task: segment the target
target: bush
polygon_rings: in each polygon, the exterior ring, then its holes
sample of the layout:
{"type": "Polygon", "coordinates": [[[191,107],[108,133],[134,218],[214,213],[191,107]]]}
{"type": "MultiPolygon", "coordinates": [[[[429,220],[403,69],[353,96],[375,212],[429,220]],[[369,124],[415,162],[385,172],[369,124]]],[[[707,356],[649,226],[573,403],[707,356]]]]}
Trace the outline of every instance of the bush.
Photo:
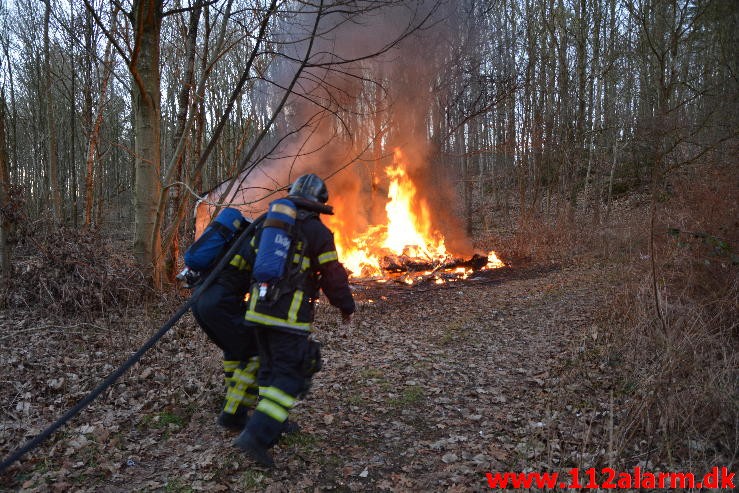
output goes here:
{"type": "Polygon", "coordinates": [[[654,231],[656,284],[652,279],[651,259],[642,259],[633,264],[634,280],[611,305],[612,317],[622,329],[616,336],[629,364],[623,385],[628,400],[627,417],[621,428],[621,443],[633,446],[642,441],[654,456],[697,466],[709,466],[728,463],[737,447],[738,400],[739,336],[736,319],[739,296],[738,268],[734,251],[736,245],[737,189],[734,171],[727,167],[715,166],[681,174],[672,180],[670,199],[660,206],[654,231]]]}
{"type": "Polygon", "coordinates": [[[47,314],[90,318],[104,312],[137,304],[152,296],[152,292],[129,252],[130,248],[105,239],[95,232],[86,232],[68,227],[56,227],[44,221],[38,221],[19,229],[12,265],[12,275],[5,279],[0,289],[0,306],[7,308],[40,308],[47,314]]]}

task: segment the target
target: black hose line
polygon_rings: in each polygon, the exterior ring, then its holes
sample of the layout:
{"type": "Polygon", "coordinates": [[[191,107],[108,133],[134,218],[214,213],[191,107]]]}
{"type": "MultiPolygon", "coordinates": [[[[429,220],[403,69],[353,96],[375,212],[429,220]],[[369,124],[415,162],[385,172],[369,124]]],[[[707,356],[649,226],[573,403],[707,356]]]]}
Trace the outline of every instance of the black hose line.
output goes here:
{"type": "Polygon", "coordinates": [[[212,283],[220,272],[227,264],[255,227],[263,221],[266,213],[257,219],[239,235],[211,272],[196,289],[188,301],[182,305],[158,331],[137,351],[126,361],[114,371],[94,389],[61,417],[51,424],[38,435],[27,442],[0,463],[0,474],[4,471],[13,463],[18,460],[24,455],[38,446],[69,421],[94,400],[140,360],[142,356],[158,342],[192,306],[198,298],[212,283]]]}

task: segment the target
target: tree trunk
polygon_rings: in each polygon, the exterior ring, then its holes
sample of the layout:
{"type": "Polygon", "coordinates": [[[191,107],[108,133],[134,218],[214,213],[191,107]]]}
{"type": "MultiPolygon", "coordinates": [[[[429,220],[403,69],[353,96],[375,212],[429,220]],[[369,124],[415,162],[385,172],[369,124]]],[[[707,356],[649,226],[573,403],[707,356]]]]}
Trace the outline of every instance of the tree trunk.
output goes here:
{"type": "Polygon", "coordinates": [[[9,212],[8,208],[10,200],[9,166],[7,149],[5,123],[5,98],[4,91],[0,93],[0,274],[3,278],[11,276],[11,270],[10,261],[11,253],[8,238],[12,223],[8,214],[9,212]]]}
{"type": "MultiPolygon", "coordinates": [[[[112,72],[113,58],[112,45],[110,40],[108,40],[105,51],[103,66],[103,75],[99,97],[94,119],[91,123],[91,127],[88,144],[86,163],[85,188],[84,228],[90,228],[92,224],[93,211],[93,207],[95,192],[94,180],[95,174],[95,159],[99,158],[98,143],[101,125],[102,123],[108,84],[112,72]]],[[[116,8],[112,16],[111,32],[116,30],[116,20],[118,13],[116,8]]]]}
{"type": "Polygon", "coordinates": [[[134,209],[135,220],[134,241],[134,254],[138,264],[147,274],[155,287],[161,287],[162,273],[161,242],[161,230],[155,227],[158,201],[161,193],[160,165],[161,161],[160,94],[160,35],[162,15],[162,0],[136,0],[133,5],[135,38],[135,43],[130,65],[133,82],[132,88],[134,116],[135,154],[135,186],[134,209]]]}
{"type": "MultiPolygon", "coordinates": [[[[68,202],[71,207],[71,219],[74,229],[78,228],[79,196],[78,172],[76,160],[77,123],[78,121],[77,108],[77,104],[69,104],[69,169],[70,173],[68,202]]],[[[71,77],[69,94],[72,101],[76,101],[77,97],[76,85],[78,76],[77,57],[71,55],[70,60],[70,73],[71,77]]],[[[75,7],[70,1],[69,6],[69,25],[74,27],[75,21],[75,7]]],[[[74,53],[74,46],[78,42],[75,36],[70,35],[67,49],[69,53],[74,53]]]]}
{"type": "MultiPolygon", "coordinates": [[[[202,10],[202,1],[198,1],[190,13],[190,19],[187,34],[187,46],[185,60],[185,69],[181,87],[177,99],[178,110],[176,120],[176,127],[173,140],[173,147],[177,152],[181,139],[190,139],[184,134],[191,131],[191,127],[187,125],[188,115],[188,110],[191,104],[191,93],[195,91],[194,82],[195,59],[197,44],[197,36],[202,10]]],[[[177,262],[179,255],[179,228],[180,220],[174,220],[171,231],[164,242],[168,249],[168,253],[165,264],[167,280],[173,283],[177,274],[178,268],[177,262]]],[[[187,197],[183,190],[176,190],[171,205],[170,215],[179,219],[180,214],[187,197]]],[[[184,152],[180,152],[175,155],[174,169],[172,175],[175,179],[183,180],[182,176],[184,156],[184,152]]],[[[164,190],[160,201],[167,201],[167,194],[164,190]]],[[[162,211],[161,202],[158,211],[162,211]]]]}
{"type": "Polygon", "coordinates": [[[60,222],[63,220],[62,201],[58,172],[58,166],[56,124],[53,105],[51,65],[50,62],[50,43],[49,34],[50,12],[51,11],[50,0],[45,0],[44,29],[44,61],[45,81],[46,103],[45,107],[48,145],[48,157],[49,187],[51,194],[52,207],[55,219],[60,222]]]}

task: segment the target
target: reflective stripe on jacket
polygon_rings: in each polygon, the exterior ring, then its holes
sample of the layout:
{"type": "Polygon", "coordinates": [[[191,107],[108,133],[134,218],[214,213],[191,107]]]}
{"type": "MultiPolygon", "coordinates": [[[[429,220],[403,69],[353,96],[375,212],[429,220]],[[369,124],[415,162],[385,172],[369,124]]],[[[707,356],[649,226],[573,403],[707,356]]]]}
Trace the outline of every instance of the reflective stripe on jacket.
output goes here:
{"type": "Polygon", "coordinates": [[[320,220],[315,214],[298,221],[296,227],[300,228],[301,235],[296,235],[296,239],[305,239],[297,243],[292,261],[293,265],[300,263],[300,271],[306,273],[305,280],[301,286],[288,286],[281,292],[276,300],[268,302],[258,300],[258,286],[252,287],[247,311],[245,316],[246,320],[264,325],[290,328],[308,332],[314,317],[314,306],[319,294],[319,289],[325,293],[330,303],[338,308],[344,313],[354,313],[355,306],[349,286],[347,273],[339,262],[332,233],[320,220]]]}

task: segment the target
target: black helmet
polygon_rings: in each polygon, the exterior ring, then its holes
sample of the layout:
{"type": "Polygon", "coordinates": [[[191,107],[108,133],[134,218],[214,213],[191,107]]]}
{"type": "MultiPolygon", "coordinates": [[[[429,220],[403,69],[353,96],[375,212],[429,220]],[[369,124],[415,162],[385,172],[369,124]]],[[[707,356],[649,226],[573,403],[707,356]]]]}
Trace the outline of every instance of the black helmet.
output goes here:
{"type": "Polygon", "coordinates": [[[308,200],[325,204],[328,200],[328,191],[323,180],[314,174],[307,174],[299,177],[291,186],[288,195],[293,196],[301,197],[308,200]]]}

